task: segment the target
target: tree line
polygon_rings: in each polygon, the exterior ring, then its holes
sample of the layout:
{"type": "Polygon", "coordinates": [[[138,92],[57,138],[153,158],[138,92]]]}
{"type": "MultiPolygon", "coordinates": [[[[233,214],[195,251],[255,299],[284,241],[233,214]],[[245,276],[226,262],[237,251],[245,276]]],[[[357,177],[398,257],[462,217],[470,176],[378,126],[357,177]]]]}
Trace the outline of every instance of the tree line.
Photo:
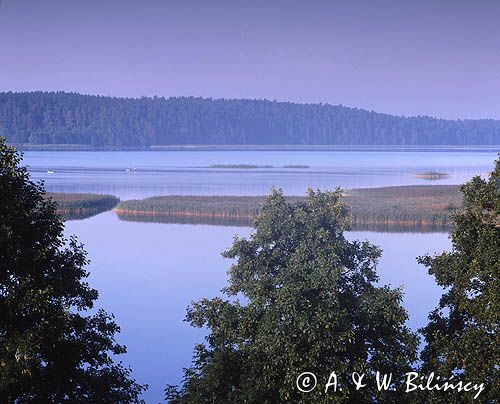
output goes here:
{"type": "Polygon", "coordinates": [[[319,104],[301,104],[263,100],[180,97],[166,98],[160,97],[132,99],[59,92],[29,92],[21,93],[5,92],[0,94],[0,131],[12,144],[66,144],[102,147],[127,147],[146,148],[152,145],[172,145],[195,144],[219,145],[223,144],[260,145],[278,144],[305,145],[491,145],[500,144],[500,120],[446,120],[423,116],[411,117],[396,116],[337,105],[319,104]]]}

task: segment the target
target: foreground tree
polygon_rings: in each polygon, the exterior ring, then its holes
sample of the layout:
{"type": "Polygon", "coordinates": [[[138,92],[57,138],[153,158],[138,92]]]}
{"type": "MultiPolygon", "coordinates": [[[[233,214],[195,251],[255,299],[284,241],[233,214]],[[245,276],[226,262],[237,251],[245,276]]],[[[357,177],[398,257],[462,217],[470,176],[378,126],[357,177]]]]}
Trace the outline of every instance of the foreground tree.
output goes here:
{"type": "MultiPolygon", "coordinates": [[[[184,385],[179,389],[168,385],[165,398],[173,403],[268,403],[289,402],[298,403],[396,401],[401,398],[402,391],[378,392],[372,378],[376,371],[401,375],[407,371],[415,357],[417,338],[404,325],[408,315],[401,305],[402,291],[374,285],[377,280],[375,266],[381,250],[367,242],[348,241],[343,233],[347,226],[347,214],[339,192],[310,192],[303,203],[289,204],[281,192],[274,191],[263,207],[255,223],[255,231],[249,239],[237,239],[224,256],[238,261],[231,266],[229,284],[223,291],[228,298],[204,299],[194,304],[188,311],[187,319],[195,326],[209,328],[206,343],[196,346],[192,367],[185,371],[184,385]],[[296,384],[298,375],[306,371],[317,375],[318,387],[310,393],[300,392],[296,384]],[[357,392],[349,376],[354,371],[367,374],[371,382],[357,392]],[[332,370],[338,375],[338,389],[325,394],[325,385],[332,370]]],[[[303,389],[311,388],[304,383],[303,389]]]]}
{"type": "Polygon", "coordinates": [[[114,336],[119,329],[113,318],[101,310],[92,315],[84,311],[91,309],[98,295],[84,280],[88,274],[84,268],[87,262],[86,253],[74,238],[67,242],[63,237],[63,224],[56,214],[54,204],[45,199],[43,186],[30,181],[26,168],[19,166],[21,157],[0,138],[0,403],[58,403],[63,402],[80,403],[119,403],[140,402],[139,395],[144,388],[131,379],[129,370],[113,362],[112,356],[124,353],[126,349],[115,342],[114,336]]]}
{"type": "MultiPolygon", "coordinates": [[[[429,268],[429,273],[435,276],[437,283],[446,289],[437,308],[430,316],[430,321],[423,331],[427,345],[422,353],[422,368],[425,373],[434,372],[442,377],[450,377],[454,374],[453,382],[471,382],[484,383],[486,389],[480,396],[481,402],[495,402],[500,396],[499,362],[500,358],[500,336],[499,332],[500,314],[500,158],[494,170],[486,181],[477,176],[462,187],[464,198],[464,210],[453,214],[454,227],[451,233],[453,250],[433,257],[427,256],[419,260],[429,268]]],[[[460,402],[469,403],[475,393],[464,394],[448,391],[448,393],[435,392],[428,397],[433,402],[460,402]],[[449,401],[452,394],[453,401],[449,401]]]]}

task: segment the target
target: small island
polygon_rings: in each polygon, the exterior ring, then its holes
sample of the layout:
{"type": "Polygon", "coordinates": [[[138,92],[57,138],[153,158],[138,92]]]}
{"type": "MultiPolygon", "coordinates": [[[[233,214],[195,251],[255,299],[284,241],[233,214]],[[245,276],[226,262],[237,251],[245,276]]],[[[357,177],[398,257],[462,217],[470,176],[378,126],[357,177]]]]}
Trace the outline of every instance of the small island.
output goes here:
{"type": "Polygon", "coordinates": [[[273,168],[273,166],[271,165],[263,165],[243,164],[214,164],[209,166],[211,167],[209,168],[222,169],[250,169],[269,168],[273,168]]]}
{"type": "Polygon", "coordinates": [[[439,172],[435,171],[428,171],[430,172],[417,173],[416,172],[415,177],[424,179],[429,180],[435,180],[444,179],[449,177],[448,173],[439,172]]]}
{"type": "MultiPolygon", "coordinates": [[[[253,169],[272,168],[276,167],[272,165],[265,165],[243,164],[214,164],[209,166],[209,168],[220,169],[253,169]]],[[[281,168],[290,169],[306,169],[311,168],[307,165],[297,164],[292,164],[288,165],[285,165],[281,168]]]]}
{"type": "Polygon", "coordinates": [[[119,198],[112,195],[83,193],[47,193],[45,196],[55,202],[57,207],[56,212],[58,214],[65,220],[72,220],[88,218],[102,212],[113,209],[119,202],[119,198]]]}
{"type": "MultiPolygon", "coordinates": [[[[427,186],[405,186],[359,189],[351,190],[345,193],[344,200],[351,212],[351,221],[353,229],[365,230],[414,231],[428,231],[447,230],[450,224],[449,213],[462,207],[463,201],[458,185],[427,186]]],[[[265,200],[264,196],[192,196],[170,195],[121,202],[114,210],[121,219],[132,221],[148,221],[172,223],[187,223],[247,226],[251,224],[265,200]]],[[[301,202],[304,196],[286,196],[292,202],[301,202]]]]}

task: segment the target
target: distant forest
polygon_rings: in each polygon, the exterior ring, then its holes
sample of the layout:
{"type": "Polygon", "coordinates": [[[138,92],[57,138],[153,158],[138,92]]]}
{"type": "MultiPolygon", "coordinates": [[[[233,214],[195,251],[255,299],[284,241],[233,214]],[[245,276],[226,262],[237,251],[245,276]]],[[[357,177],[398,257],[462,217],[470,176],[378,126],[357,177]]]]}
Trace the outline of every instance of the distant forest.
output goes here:
{"type": "Polygon", "coordinates": [[[157,97],[134,99],[84,95],[60,92],[40,92],[18,93],[0,93],[0,136],[6,137],[8,142],[18,144],[67,144],[103,147],[146,147],[154,145],[180,145],[193,144],[216,145],[267,145],[278,144],[303,145],[500,145],[500,120],[447,120],[421,116],[415,117],[401,117],[353,108],[323,104],[300,104],[262,100],[247,100],[209,99],[189,97],[161,98],[157,97]]]}

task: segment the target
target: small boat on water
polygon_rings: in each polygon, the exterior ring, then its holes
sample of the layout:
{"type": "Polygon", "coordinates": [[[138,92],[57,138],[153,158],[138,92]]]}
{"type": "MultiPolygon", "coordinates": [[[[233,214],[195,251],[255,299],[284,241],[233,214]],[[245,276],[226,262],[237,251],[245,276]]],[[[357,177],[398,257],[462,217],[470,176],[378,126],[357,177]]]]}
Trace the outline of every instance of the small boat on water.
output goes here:
{"type": "Polygon", "coordinates": [[[50,174],[54,174],[54,171],[52,170],[48,170],[47,173],[50,174]]]}

